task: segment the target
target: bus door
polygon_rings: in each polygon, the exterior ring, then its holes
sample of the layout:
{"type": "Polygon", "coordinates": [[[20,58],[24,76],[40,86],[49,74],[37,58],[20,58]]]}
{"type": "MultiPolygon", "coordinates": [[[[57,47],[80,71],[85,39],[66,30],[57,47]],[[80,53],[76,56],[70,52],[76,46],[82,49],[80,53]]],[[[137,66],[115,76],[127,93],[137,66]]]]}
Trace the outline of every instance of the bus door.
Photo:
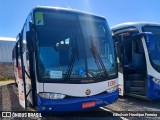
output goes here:
{"type": "Polygon", "coordinates": [[[144,50],[142,43],[141,38],[134,38],[130,33],[130,36],[124,37],[123,48],[123,65],[124,82],[124,86],[125,94],[133,96],[141,97],[145,97],[146,93],[146,66],[144,50]]]}
{"type": "Polygon", "coordinates": [[[17,46],[18,50],[17,48],[18,52],[17,63],[18,78],[17,76],[18,80],[17,78],[19,97],[19,102],[22,107],[26,109],[27,107],[27,103],[29,100],[31,104],[33,104],[32,95],[32,91],[31,93],[32,89],[31,82],[29,66],[29,60],[27,55],[28,53],[26,49],[27,48],[26,41],[27,40],[23,39],[23,35],[19,34],[19,39],[17,43],[18,47],[17,46]]]}
{"type": "Polygon", "coordinates": [[[118,61],[119,77],[119,94],[123,96],[125,94],[144,96],[145,96],[146,90],[145,91],[146,82],[145,84],[146,72],[146,67],[144,51],[141,39],[134,39],[134,37],[132,37],[132,35],[138,33],[136,32],[125,32],[115,35],[118,37],[114,37],[114,38],[116,45],[116,49],[118,61]]]}
{"type": "Polygon", "coordinates": [[[22,107],[25,108],[25,96],[24,92],[25,94],[24,85],[25,85],[23,79],[22,71],[21,58],[21,54],[20,50],[21,52],[20,47],[20,41],[19,39],[16,45],[16,49],[17,47],[16,51],[18,54],[16,56],[16,62],[17,66],[16,64],[17,68],[17,71],[16,69],[17,73],[16,75],[18,75],[16,77],[18,88],[19,102],[22,107]]]}

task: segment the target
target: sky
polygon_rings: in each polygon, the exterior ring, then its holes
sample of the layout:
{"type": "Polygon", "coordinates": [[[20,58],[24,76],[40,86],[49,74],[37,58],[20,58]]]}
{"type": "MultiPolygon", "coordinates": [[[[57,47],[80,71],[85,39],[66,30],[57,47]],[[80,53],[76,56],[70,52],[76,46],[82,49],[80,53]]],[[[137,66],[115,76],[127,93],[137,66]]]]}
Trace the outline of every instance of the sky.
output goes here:
{"type": "Polygon", "coordinates": [[[52,6],[70,8],[76,9],[96,14],[97,15],[104,16],[108,22],[108,23],[110,27],[115,25],[118,24],[126,22],[160,22],[160,0],[0,0],[0,37],[16,37],[21,30],[24,23],[29,13],[32,9],[34,7],[38,5],[43,6],[52,6]]]}

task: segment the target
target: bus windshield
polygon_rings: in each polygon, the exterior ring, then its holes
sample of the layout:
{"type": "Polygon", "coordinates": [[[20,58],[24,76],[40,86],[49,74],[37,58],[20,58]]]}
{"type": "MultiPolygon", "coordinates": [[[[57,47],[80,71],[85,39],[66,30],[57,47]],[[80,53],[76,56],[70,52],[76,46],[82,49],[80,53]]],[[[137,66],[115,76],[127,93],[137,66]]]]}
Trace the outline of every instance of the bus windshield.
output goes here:
{"type": "Polygon", "coordinates": [[[155,45],[154,49],[150,50],[148,50],[149,52],[150,57],[151,61],[155,66],[159,68],[160,66],[160,27],[158,26],[145,26],[144,28],[143,26],[143,31],[146,32],[152,32],[152,33],[154,36],[155,41],[155,45]]]}
{"type": "Polygon", "coordinates": [[[64,80],[68,76],[71,80],[91,78],[95,78],[104,76],[104,69],[102,69],[102,65],[104,65],[108,75],[108,77],[116,74],[116,65],[113,42],[107,23],[105,19],[93,16],[80,14],[76,13],[69,12],[36,12],[35,15],[35,24],[37,32],[38,48],[37,46],[38,56],[38,71],[39,79],[44,82],[47,80],[56,81],[60,81],[64,80]],[[93,45],[97,54],[99,55],[102,62],[102,64],[95,58],[93,53],[92,53],[91,49],[93,45]],[[70,75],[68,75],[70,71],[70,75]]]}

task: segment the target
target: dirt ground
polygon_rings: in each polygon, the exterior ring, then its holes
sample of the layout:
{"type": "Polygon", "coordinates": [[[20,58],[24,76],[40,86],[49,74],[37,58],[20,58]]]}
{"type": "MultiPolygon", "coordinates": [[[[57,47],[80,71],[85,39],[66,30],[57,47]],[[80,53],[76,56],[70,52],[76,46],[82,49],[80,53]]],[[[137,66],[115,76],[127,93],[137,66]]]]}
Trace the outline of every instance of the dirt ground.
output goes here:
{"type": "MultiPolygon", "coordinates": [[[[125,112],[125,111],[145,112],[153,112],[151,111],[159,112],[160,115],[160,100],[150,101],[142,99],[134,98],[135,97],[130,97],[124,96],[126,97],[120,97],[117,102],[113,103],[102,108],[104,108],[108,110],[113,113],[116,111],[120,111],[125,112]]],[[[18,96],[18,90],[16,86],[15,88],[14,80],[9,80],[7,81],[0,81],[0,111],[24,111],[24,109],[19,105],[18,96]]],[[[117,117],[119,118],[114,118],[115,119],[117,120],[122,119],[129,119],[133,120],[138,118],[136,117],[125,117],[121,118],[117,117]]],[[[141,120],[144,119],[146,119],[151,120],[149,119],[155,120],[159,120],[160,118],[158,117],[148,117],[146,118],[141,118],[141,120]]],[[[113,119],[113,117],[111,118],[113,119]]]]}

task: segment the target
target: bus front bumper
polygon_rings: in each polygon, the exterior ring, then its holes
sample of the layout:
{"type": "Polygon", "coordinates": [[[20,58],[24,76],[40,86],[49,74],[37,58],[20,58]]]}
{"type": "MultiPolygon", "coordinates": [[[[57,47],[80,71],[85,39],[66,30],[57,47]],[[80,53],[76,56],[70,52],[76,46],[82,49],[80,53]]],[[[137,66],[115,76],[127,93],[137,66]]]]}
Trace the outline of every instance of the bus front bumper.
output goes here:
{"type": "Polygon", "coordinates": [[[110,104],[114,102],[118,99],[118,94],[119,94],[118,90],[112,93],[105,94],[92,96],[91,97],[81,98],[62,99],[58,100],[49,99],[45,99],[39,96],[38,97],[38,111],[41,112],[48,112],[55,111],[60,112],[75,111],[79,111],[91,109],[100,107],[110,104]],[[92,106],[88,105],[90,106],[85,105],[85,106],[83,105],[87,103],[94,103],[94,105],[92,106]]]}

